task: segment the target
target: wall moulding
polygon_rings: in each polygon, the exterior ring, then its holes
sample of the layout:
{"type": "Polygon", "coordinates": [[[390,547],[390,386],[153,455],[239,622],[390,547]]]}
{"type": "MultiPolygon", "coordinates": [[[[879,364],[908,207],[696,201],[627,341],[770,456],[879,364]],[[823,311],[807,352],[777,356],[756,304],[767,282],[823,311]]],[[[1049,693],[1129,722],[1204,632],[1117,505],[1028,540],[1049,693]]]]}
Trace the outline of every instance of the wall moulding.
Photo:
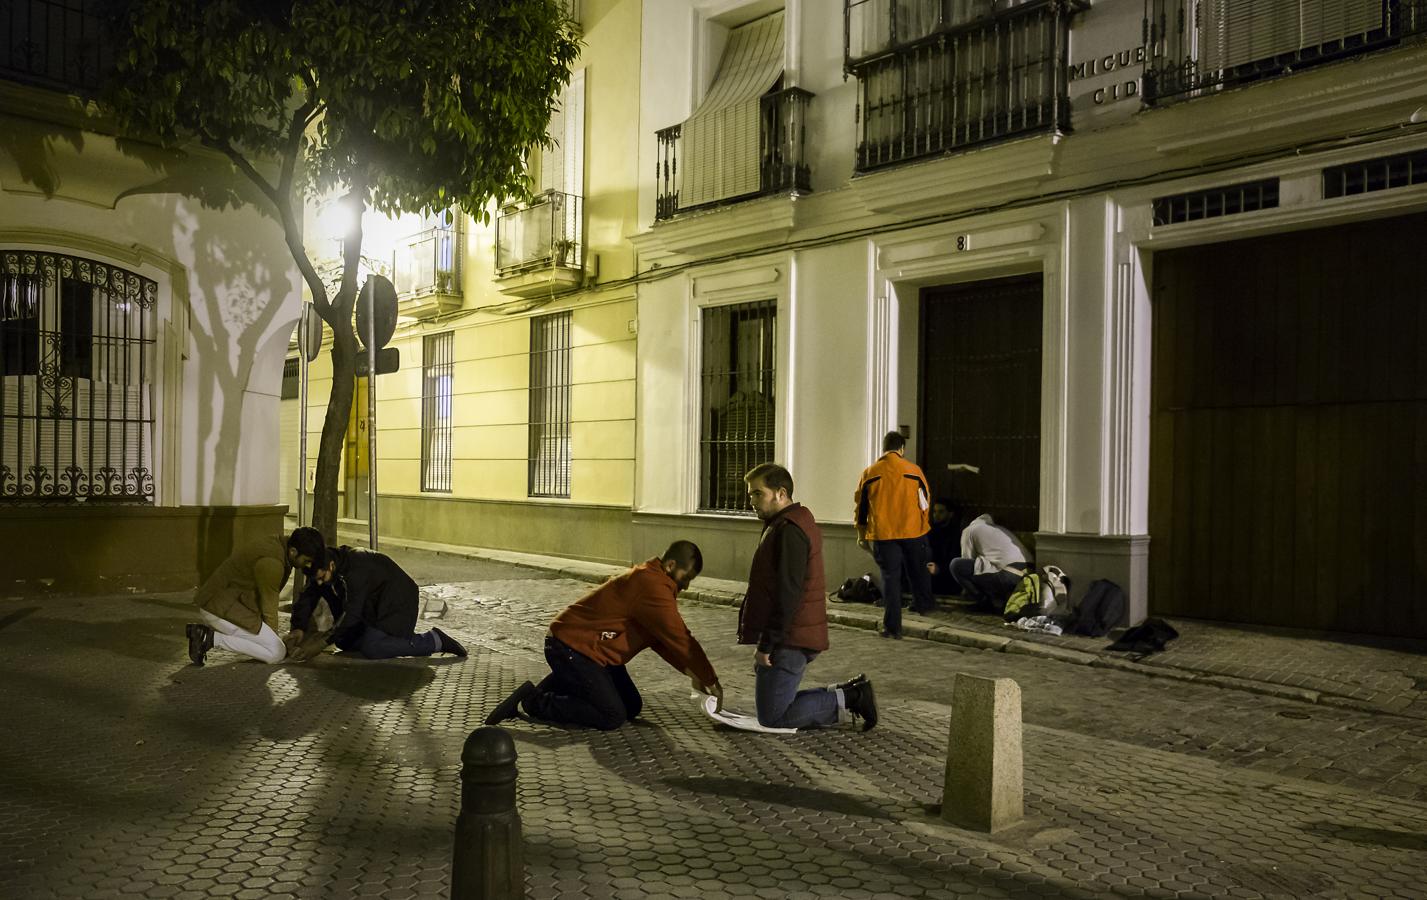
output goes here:
{"type": "Polygon", "coordinates": [[[713,274],[695,276],[692,280],[692,294],[698,298],[712,298],[738,290],[763,285],[769,285],[778,282],[781,276],[779,268],[771,266],[762,266],[757,268],[713,274]]]}

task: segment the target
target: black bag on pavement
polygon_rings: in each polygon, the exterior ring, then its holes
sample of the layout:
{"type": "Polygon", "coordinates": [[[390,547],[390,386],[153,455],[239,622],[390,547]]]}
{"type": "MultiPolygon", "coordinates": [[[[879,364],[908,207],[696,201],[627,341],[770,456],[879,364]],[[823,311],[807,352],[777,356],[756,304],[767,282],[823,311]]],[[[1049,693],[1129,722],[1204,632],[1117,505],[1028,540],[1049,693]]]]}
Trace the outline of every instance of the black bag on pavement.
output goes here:
{"type": "Polygon", "coordinates": [[[1177,630],[1165,620],[1158,618],[1148,618],[1142,623],[1129,629],[1117,640],[1106,649],[1111,651],[1147,654],[1163,651],[1168,643],[1179,636],[1177,630]]]}
{"type": "Polygon", "coordinates": [[[835,593],[834,599],[840,602],[857,603],[873,603],[881,597],[880,590],[871,582],[870,574],[859,577],[846,579],[835,593]]]}
{"type": "Polygon", "coordinates": [[[1067,634],[1100,637],[1105,635],[1125,617],[1128,605],[1123,589],[1112,581],[1100,579],[1090,584],[1084,597],[1077,608],[1074,620],[1066,630],[1067,634]]]}

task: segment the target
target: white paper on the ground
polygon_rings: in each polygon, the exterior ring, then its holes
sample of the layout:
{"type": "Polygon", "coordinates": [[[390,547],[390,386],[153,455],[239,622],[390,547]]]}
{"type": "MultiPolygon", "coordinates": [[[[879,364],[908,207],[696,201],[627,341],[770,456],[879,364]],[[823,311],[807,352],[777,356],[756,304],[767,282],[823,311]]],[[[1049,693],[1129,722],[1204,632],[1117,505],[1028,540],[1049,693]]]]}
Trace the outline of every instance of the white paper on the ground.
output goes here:
{"type": "Polygon", "coordinates": [[[759,733],[792,734],[798,731],[794,728],[785,728],[767,727],[760,724],[755,716],[744,715],[731,711],[727,706],[721,711],[716,711],[717,698],[700,694],[691,694],[692,697],[701,698],[700,706],[707,715],[716,722],[741,730],[759,733]]]}

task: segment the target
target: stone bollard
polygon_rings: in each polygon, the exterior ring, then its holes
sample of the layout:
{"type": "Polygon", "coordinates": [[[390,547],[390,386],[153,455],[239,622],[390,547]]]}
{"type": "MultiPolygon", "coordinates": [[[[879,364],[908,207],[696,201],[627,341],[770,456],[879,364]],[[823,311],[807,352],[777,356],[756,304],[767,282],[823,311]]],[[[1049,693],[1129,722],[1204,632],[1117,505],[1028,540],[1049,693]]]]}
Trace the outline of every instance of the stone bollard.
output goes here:
{"type": "Polygon", "coordinates": [[[957,673],[954,679],[948,752],[941,815],[944,820],[965,828],[987,832],[995,832],[1016,824],[1022,819],[1024,810],[1021,703],[1019,686],[1012,679],[990,679],[957,673]]]}
{"type": "Polygon", "coordinates": [[[516,806],[516,753],[513,741],[504,728],[483,726],[470,734],[463,747],[461,809],[457,819],[452,869],[451,900],[513,900],[525,897],[523,847],[520,818],[516,806]]]}

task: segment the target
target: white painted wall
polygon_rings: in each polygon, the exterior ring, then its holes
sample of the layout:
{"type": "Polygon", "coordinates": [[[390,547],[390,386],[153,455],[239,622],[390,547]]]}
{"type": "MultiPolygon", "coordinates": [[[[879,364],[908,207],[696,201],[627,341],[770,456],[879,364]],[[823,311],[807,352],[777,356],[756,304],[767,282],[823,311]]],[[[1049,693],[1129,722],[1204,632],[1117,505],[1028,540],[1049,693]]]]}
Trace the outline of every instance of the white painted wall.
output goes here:
{"type": "Polygon", "coordinates": [[[0,150],[0,245],[49,250],[113,263],[159,283],[154,383],[157,503],[164,506],[278,503],[278,405],[282,360],[297,311],[299,279],[276,222],[249,205],[221,208],[212,202],[221,188],[246,189],[230,179],[227,167],[198,155],[170,154],[151,148],[121,153],[111,138],[0,113],[0,125],[18,138],[0,150]],[[57,131],[77,135],[76,141],[45,141],[46,134],[57,131]],[[194,197],[200,188],[208,193],[209,206],[194,197]],[[47,168],[36,175],[37,159],[47,168]]]}

